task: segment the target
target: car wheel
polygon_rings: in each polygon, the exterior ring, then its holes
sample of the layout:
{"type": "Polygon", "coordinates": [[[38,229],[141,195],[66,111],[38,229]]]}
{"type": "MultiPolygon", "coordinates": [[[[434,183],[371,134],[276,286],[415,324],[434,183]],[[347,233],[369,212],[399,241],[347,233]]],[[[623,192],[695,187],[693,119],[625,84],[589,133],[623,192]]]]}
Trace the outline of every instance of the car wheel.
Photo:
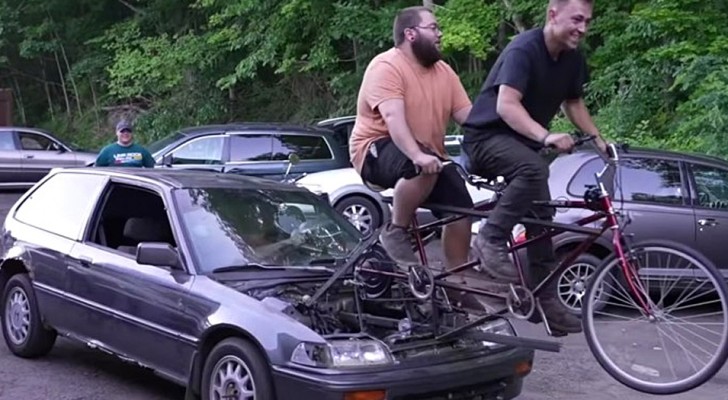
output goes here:
{"type": "Polygon", "coordinates": [[[2,326],[3,334],[6,344],[13,354],[26,358],[33,358],[46,355],[53,348],[58,334],[54,330],[46,328],[42,323],[37,301],[29,278],[27,274],[16,274],[9,279],[5,287],[2,299],[2,326]]]}
{"type": "Polygon", "coordinates": [[[373,201],[361,196],[351,196],[343,199],[335,205],[335,209],[340,213],[361,232],[366,235],[379,228],[382,222],[382,217],[380,211],[373,201]]]}
{"type": "Polygon", "coordinates": [[[207,358],[203,372],[202,389],[202,400],[242,399],[259,400],[272,400],[274,397],[272,380],[269,365],[254,346],[249,342],[240,338],[230,338],[224,340],[215,346],[207,358]]]}
{"type": "MultiPolygon", "coordinates": [[[[581,315],[582,305],[587,286],[588,280],[594,273],[601,262],[599,258],[590,254],[581,254],[559,275],[557,284],[559,301],[573,314],[581,315]]],[[[604,292],[604,296],[608,295],[604,292]]],[[[604,305],[604,302],[599,303],[604,305]]]]}

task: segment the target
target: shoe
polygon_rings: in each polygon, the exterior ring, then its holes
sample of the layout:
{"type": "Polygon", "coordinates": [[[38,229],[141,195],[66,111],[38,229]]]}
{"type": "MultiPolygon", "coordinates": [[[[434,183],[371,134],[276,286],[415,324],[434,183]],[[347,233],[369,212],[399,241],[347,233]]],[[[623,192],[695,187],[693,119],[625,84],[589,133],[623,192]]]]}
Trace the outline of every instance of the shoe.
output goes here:
{"type": "MultiPolygon", "coordinates": [[[[578,333],[582,332],[582,324],[581,319],[577,316],[572,314],[563,306],[555,295],[542,295],[539,299],[550,328],[554,336],[564,336],[569,333],[578,333]]],[[[529,320],[529,322],[536,323],[542,322],[542,319],[537,309],[529,320]]]]}
{"type": "Polygon", "coordinates": [[[508,283],[520,284],[520,277],[517,270],[509,257],[509,252],[505,242],[501,243],[494,243],[484,237],[480,233],[476,236],[473,250],[474,255],[479,259],[480,263],[481,269],[498,281],[508,283]]]}
{"type": "Polygon", "coordinates": [[[387,254],[402,270],[407,271],[409,266],[421,264],[420,260],[416,257],[412,248],[410,235],[405,228],[388,223],[386,227],[381,231],[379,238],[382,246],[387,254]]]}

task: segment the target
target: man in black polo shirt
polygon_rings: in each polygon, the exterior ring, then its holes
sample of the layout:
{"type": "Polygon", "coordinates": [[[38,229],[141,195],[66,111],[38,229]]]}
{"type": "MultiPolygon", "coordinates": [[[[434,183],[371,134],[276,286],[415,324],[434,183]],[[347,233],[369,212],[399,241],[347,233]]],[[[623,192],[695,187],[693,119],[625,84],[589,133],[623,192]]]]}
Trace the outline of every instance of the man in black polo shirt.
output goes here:
{"type": "MultiPolygon", "coordinates": [[[[568,118],[581,130],[598,136],[596,142],[603,151],[607,146],[601,138],[582,99],[584,85],[588,78],[585,60],[578,47],[592,18],[592,0],[549,0],[547,12],[547,20],[544,28],[533,29],[517,35],[501,54],[487,76],[470,114],[463,126],[465,133],[463,147],[470,160],[470,172],[488,178],[503,176],[508,184],[503,196],[477,235],[474,250],[484,271],[499,281],[518,282],[518,274],[507,254],[506,240],[515,225],[526,215],[548,220],[553,217],[551,209],[529,207],[533,200],[550,200],[548,183],[549,164],[537,151],[548,145],[559,151],[568,151],[574,146],[570,134],[548,132],[548,126],[561,107],[568,118]]],[[[550,326],[555,335],[581,332],[581,323],[577,317],[568,313],[558,300],[555,285],[545,290],[540,299],[550,326]]],[[[532,287],[545,277],[556,262],[551,240],[542,240],[527,247],[532,287]]],[[[527,225],[527,237],[532,237],[542,232],[542,228],[527,225]]]]}

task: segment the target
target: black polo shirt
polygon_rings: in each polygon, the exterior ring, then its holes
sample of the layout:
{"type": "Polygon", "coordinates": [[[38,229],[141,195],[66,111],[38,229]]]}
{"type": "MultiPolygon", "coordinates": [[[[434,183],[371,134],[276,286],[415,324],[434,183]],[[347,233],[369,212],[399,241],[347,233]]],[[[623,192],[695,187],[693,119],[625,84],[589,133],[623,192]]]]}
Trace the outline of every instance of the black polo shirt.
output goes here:
{"type": "Polygon", "coordinates": [[[518,90],[523,94],[522,103],[533,119],[547,129],[565,99],[577,99],[583,95],[583,85],[588,81],[588,73],[585,58],[579,50],[570,50],[561,53],[556,61],[550,56],[547,49],[542,28],[536,28],[517,35],[505,48],[491,69],[473,105],[472,111],[463,125],[465,136],[464,141],[469,142],[483,139],[495,134],[514,134],[527,145],[534,148],[542,148],[541,144],[530,139],[516,132],[505,123],[496,112],[497,91],[498,85],[505,84],[518,90]]]}

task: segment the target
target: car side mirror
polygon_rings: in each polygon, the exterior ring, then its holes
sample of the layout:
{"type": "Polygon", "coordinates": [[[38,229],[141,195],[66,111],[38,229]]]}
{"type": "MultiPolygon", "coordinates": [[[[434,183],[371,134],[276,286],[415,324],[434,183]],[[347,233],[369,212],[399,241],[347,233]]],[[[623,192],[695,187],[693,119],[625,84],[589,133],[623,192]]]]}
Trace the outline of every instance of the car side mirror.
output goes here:
{"type": "Polygon", "coordinates": [[[290,153],[288,159],[291,165],[295,165],[299,163],[300,161],[300,157],[295,153],[290,153]]]}
{"type": "Polygon", "coordinates": [[[173,269],[181,269],[181,262],[177,250],[167,243],[161,242],[142,242],[137,247],[136,263],[162,267],[169,267],[173,269]]]}
{"type": "Polygon", "coordinates": [[[171,168],[173,161],[173,155],[170,153],[163,155],[161,162],[161,165],[166,166],[170,166],[171,168]]]}

